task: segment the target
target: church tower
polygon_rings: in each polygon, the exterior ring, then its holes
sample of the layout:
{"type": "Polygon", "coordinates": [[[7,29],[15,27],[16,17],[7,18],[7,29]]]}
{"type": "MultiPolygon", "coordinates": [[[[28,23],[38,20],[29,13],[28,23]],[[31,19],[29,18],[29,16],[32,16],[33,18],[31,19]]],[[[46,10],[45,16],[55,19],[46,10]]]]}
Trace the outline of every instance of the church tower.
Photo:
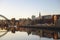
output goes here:
{"type": "Polygon", "coordinates": [[[39,19],[42,19],[41,13],[39,11],[39,19]]]}

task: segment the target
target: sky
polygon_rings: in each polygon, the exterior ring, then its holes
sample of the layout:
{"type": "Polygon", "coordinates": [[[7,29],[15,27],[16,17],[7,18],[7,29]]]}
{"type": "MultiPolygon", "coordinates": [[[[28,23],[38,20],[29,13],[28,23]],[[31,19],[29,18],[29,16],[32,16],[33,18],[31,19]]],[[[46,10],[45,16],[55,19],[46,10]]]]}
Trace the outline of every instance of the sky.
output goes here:
{"type": "Polygon", "coordinates": [[[60,14],[60,0],[0,0],[0,15],[3,15],[9,19],[14,18],[18,19],[21,18],[31,18],[32,15],[38,16],[40,11],[41,15],[47,15],[60,14]]]}

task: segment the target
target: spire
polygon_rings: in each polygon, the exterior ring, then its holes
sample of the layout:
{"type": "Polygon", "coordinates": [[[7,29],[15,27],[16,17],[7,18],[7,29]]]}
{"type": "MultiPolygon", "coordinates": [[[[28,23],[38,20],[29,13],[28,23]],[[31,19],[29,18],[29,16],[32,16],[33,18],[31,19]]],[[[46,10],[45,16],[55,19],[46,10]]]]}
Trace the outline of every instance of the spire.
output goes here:
{"type": "Polygon", "coordinates": [[[39,18],[42,19],[41,13],[39,11],[39,18]]]}
{"type": "Polygon", "coordinates": [[[39,19],[41,17],[41,13],[39,11],[39,19]]]}

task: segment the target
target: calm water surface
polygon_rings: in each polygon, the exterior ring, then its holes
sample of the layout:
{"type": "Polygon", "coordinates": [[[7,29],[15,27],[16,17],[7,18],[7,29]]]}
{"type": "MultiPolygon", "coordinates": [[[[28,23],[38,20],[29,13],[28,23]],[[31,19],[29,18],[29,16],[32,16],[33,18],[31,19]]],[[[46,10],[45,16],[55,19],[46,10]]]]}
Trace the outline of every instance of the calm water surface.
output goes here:
{"type": "Polygon", "coordinates": [[[23,32],[17,31],[18,32],[14,33],[9,32],[5,35],[2,37],[0,37],[0,40],[53,40],[53,38],[47,38],[41,37],[37,35],[31,35],[33,34],[28,35],[27,32],[23,32]]]}

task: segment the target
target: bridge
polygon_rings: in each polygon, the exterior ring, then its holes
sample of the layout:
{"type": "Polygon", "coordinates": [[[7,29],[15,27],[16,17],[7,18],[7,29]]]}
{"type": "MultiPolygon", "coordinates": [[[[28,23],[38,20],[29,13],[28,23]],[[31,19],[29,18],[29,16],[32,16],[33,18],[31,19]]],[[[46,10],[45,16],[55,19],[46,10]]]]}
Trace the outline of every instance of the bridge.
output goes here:
{"type": "Polygon", "coordinates": [[[0,18],[3,18],[1,19],[0,20],[1,21],[2,20],[7,22],[8,24],[7,25],[11,24],[9,23],[9,19],[2,15],[0,15],[0,18]]]}
{"type": "MultiPolygon", "coordinates": [[[[2,31],[0,26],[0,37],[1,37],[7,34],[8,32],[8,31],[3,29],[2,31]]],[[[4,17],[6,16],[0,15],[0,18],[4,18],[0,20],[6,20],[8,23],[8,18],[4,17]]],[[[9,26],[9,23],[8,24],[9,26]]],[[[0,23],[0,25],[1,25],[1,24],[0,23]]]]}
{"type": "Polygon", "coordinates": [[[4,17],[6,16],[0,15],[0,17],[4,18],[4,19],[8,20],[8,18],[4,17]]]}

